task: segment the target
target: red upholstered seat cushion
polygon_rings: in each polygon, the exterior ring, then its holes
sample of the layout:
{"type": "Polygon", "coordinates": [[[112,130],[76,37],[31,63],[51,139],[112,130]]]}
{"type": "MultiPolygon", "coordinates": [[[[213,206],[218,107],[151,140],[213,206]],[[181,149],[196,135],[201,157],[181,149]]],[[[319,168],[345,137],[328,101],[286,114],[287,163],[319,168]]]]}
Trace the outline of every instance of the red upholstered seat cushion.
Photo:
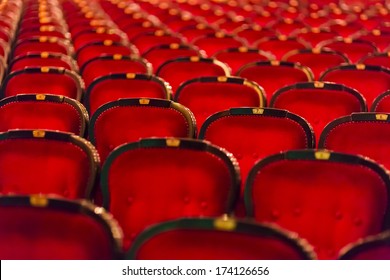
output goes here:
{"type": "Polygon", "coordinates": [[[76,213],[69,213],[52,209],[25,207],[21,206],[15,207],[6,207],[0,206],[0,226],[2,229],[0,232],[0,259],[31,260],[35,259],[40,260],[79,260],[108,259],[112,258],[111,246],[110,241],[107,237],[106,229],[97,221],[93,220],[89,216],[76,213]]]}

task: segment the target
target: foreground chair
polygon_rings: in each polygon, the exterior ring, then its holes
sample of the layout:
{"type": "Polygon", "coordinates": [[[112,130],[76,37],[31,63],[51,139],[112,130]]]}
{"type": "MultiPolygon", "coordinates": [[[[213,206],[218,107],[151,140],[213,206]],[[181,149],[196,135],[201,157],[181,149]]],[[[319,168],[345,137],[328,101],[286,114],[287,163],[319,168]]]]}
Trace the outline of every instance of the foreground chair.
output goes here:
{"type": "Polygon", "coordinates": [[[126,255],[127,259],[180,260],[278,260],[296,259],[307,260],[316,257],[311,247],[303,240],[299,239],[296,235],[281,229],[262,224],[257,224],[224,217],[215,219],[205,218],[180,219],[158,224],[142,232],[135,241],[133,245],[126,255]]]}
{"type": "Polygon", "coordinates": [[[4,260],[80,260],[117,259],[121,257],[122,232],[114,219],[105,210],[85,201],[66,200],[52,197],[40,196],[0,196],[0,238],[0,258],[4,260]]]}
{"type": "Polygon", "coordinates": [[[367,236],[376,234],[389,227],[389,217],[390,180],[386,171],[379,165],[372,161],[360,156],[344,154],[322,150],[298,150],[276,154],[258,162],[251,171],[246,182],[245,199],[247,215],[259,222],[273,223],[292,231],[296,232],[314,246],[319,259],[336,259],[341,248],[350,243],[367,236]]]}

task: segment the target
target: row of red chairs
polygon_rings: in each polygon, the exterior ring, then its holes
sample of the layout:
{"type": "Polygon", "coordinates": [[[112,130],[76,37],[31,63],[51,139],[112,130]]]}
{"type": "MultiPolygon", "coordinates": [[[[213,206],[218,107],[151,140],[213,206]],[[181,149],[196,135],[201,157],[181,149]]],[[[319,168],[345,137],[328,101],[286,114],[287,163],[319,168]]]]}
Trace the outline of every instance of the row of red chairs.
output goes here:
{"type": "MultiPolygon", "coordinates": [[[[130,73],[121,71],[110,75],[105,75],[95,79],[88,87],[84,97],[83,88],[83,83],[79,77],[66,69],[53,67],[31,67],[13,72],[6,76],[1,89],[1,97],[7,97],[27,93],[48,93],[66,96],[78,100],[83,99],[88,111],[92,114],[102,105],[108,101],[121,97],[146,97],[170,99],[173,94],[173,99],[185,105],[182,101],[180,95],[193,83],[193,79],[206,76],[229,76],[229,72],[225,65],[210,59],[195,57],[173,59],[163,64],[156,76],[145,74],[130,73]],[[132,86],[130,91],[128,86],[132,86]]],[[[276,100],[275,93],[283,91],[282,87],[301,82],[310,82],[314,80],[313,73],[309,68],[288,62],[264,61],[246,64],[238,73],[241,78],[245,78],[260,85],[267,100],[260,101],[259,106],[268,104],[272,107],[276,100]]],[[[332,82],[345,85],[357,90],[367,102],[367,106],[371,107],[375,99],[388,91],[390,87],[390,69],[379,66],[358,64],[354,65],[347,64],[326,69],[319,79],[323,82],[332,82]]],[[[93,60],[102,65],[106,62],[106,58],[93,60]]],[[[94,67],[94,71],[99,72],[98,67],[94,67]]],[[[91,66],[97,65],[91,61],[91,66]]]]}
{"type": "MultiPolygon", "coordinates": [[[[172,94],[168,85],[158,77],[141,74],[118,73],[104,76],[95,81],[87,91],[84,99],[90,118],[85,108],[78,102],[64,97],[43,94],[22,96],[16,91],[9,97],[3,99],[1,109],[2,114],[1,131],[17,128],[29,128],[56,129],[72,132],[82,136],[86,136],[87,120],[100,117],[101,112],[111,108],[116,100],[123,98],[165,99],[166,105],[172,94]],[[58,110],[61,105],[55,103],[62,103],[63,110],[58,110]]],[[[269,103],[270,107],[287,110],[306,119],[313,128],[315,133],[319,137],[324,127],[336,118],[356,112],[367,112],[367,107],[374,112],[390,112],[388,101],[389,93],[387,84],[390,80],[390,75],[382,69],[372,68],[362,70],[357,66],[340,69],[339,74],[344,71],[346,77],[351,76],[351,87],[327,82],[304,82],[288,85],[276,90],[269,103]],[[365,79],[370,74],[371,88],[363,88],[368,83],[365,79]],[[367,95],[363,95],[356,90],[358,84],[367,95]],[[366,101],[371,93],[373,98],[378,95],[370,104],[366,101]]],[[[185,82],[178,89],[174,97],[174,101],[186,107],[194,114],[193,118],[196,123],[191,125],[200,129],[208,118],[217,112],[236,107],[265,107],[267,103],[264,90],[258,84],[242,78],[221,76],[196,78],[185,82]]],[[[253,72],[264,71],[263,79],[268,70],[271,77],[274,75],[275,84],[283,78],[270,71],[274,66],[257,63],[250,66],[245,73],[250,78],[253,72]]],[[[305,73],[288,65],[279,67],[275,66],[280,72],[284,69],[286,82],[295,80],[291,73],[296,73],[297,82],[305,73]]],[[[31,76],[30,82],[36,82],[38,77],[44,78],[53,73],[39,73],[36,77],[30,68],[23,73],[31,76]]],[[[58,93],[52,88],[58,85],[58,78],[55,83],[42,83],[38,86],[48,88],[42,92],[58,93]]],[[[17,79],[13,85],[18,88],[22,83],[22,88],[28,87],[29,83],[23,83],[17,79]]],[[[123,125],[120,115],[110,121],[123,125]]],[[[327,72],[333,77],[335,70],[327,72]]],[[[34,83],[30,88],[34,89],[34,83]]],[[[158,101],[163,104],[164,100],[158,101]]]]}
{"type": "MultiPolygon", "coordinates": [[[[0,255],[2,259],[117,259],[124,258],[130,259],[273,259],[295,259],[308,260],[316,257],[312,247],[304,240],[297,237],[292,233],[274,226],[233,219],[228,217],[216,218],[189,218],[174,220],[158,224],[145,231],[139,236],[131,249],[124,256],[121,248],[122,232],[115,220],[104,209],[97,207],[86,201],[73,201],[50,197],[40,196],[0,196],[0,221],[2,228],[0,241],[1,247],[0,255]],[[33,238],[26,236],[27,231],[33,238]]],[[[339,258],[352,260],[365,259],[386,259],[389,253],[389,231],[378,235],[368,237],[360,241],[346,246],[341,252],[339,258]]]]}
{"type": "MultiPolygon", "coordinates": [[[[390,180],[385,170],[374,162],[359,156],[324,151],[296,150],[273,155],[257,163],[251,171],[246,184],[245,197],[248,216],[258,222],[274,224],[297,233],[314,246],[314,251],[320,259],[332,259],[337,257],[343,247],[362,238],[377,234],[388,228],[390,180]],[[284,174],[283,178],[276,174],[284,174]]],[[[155,229],[149,228],[145,234],[140,233],[151,225],[182,217],[216,217],[225,213],[232,213],[239,182],[238,168],[233,157],[220,148],[204,142],[173,138],[163,139],[154,138],[123,145],[110,156],[102,171],[102,185],[105,208],[111,212],[118,221],[124,232],[123,248],[131,250],[130,256],[137,256],[135,248],[144,246],[145,238],[152,233],[157,233],[159,226],[155,229]]],[[[52,142],[59,141],[66,142],[58,133],[48,132],[35,132],[33,139],[28,131],[7,132],[8,141],[2,141],[2,147],[8,146],[9,155],[15,151],[11,146],[20,148],[21,143],[39,147],[38,142],[48,141],[52,142]]],[[[3,212],[8,218],[1,221],[13,224],[4,228],[21,237],[28,231],[20,231],[20,226],[29,226],[15,222],[12,212],[3,212]]],[[[191,256],[192,251],[177,250],[170,258],[210,258],[205,250],[191,256]]],[[[150,247],[151,256],[141,254],[141,258],[169,258],[164,250],[158,250],[156,245],[150,247]]],[[[44,227],[33,227],[40,231],[52,227],[58,230],[65,224],[63,219],[53,221],[53,212],[51,222],[44,227]]],[[[43,173],[48,173],[53,177],[60,174],[52,174],[51,169],[43,171],[28,178],[34,182],[46,177],[43,173]]],[[[252,255],[241,248],[234,257],[252,258],[261,257],[252,251],[252,255]]],[[[45,199],[37,199],[32,201],[37,208],[45,208],[48,203],[45,199]]],[[[7,247],[14,250],[2,250],[5,255],[12,251],[15,256],[21,252],[14,248],[7,238],[7,247]]],[[[31,222],[33,217],[38,220],[48,218],[44,216],[35,216],[31,209],[27,218],[31,222]]],[[[50,251],[41,250],[37,257],[50,256],[50,251]]],[[[373,257],[388,257],[388,251],[383,251],[373,257]]],[[[76,256],[61,255],[65,248],[58,248],[59,256],[67,258],[76,256]]],[[[273,258],[295,258],[282,253],[273,258]]],[[[83,239],[80,235],[72,230],[72,238],[83,239]]],[[[171,243],[175,239],[181,249],[182,244],[172,235],[171,243]]],[[[33,151],[25,149],[24,158],[33,151]]],[[[29,257],[33,257],[34,251],[28,251],[29,257]]],[[[40,164],[35,156],[35,166],[40,164]]],[[[214,256],[218,258],[220,252],[216,252],[214,256]]],[[[79,255],[77,258],[92,257],[79,255]]],[[[9,234],[5,229],[1,234],[9,234]]],[[[72,221],[81,221],[72,217],[72,221]]],[[[67,153],[71,151],[68,144],[67,153]]],[[[97,214],[104,212],[98,209],[97,214]]],[[[46,241],[43,235],[41,242],[46,241]]],[[[229,230],[229,220],[226,225],[229,230]]]]}

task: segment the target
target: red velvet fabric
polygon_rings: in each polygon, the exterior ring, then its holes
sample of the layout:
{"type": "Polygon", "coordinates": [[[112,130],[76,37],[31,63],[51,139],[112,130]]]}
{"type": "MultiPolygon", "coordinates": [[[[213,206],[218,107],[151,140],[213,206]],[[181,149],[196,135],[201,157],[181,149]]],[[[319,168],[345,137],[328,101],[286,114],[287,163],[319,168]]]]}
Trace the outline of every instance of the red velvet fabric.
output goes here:
{"type": "Polygon", "coordinates": [[[358,251],[356,251],[348,257],[343,258],[345,259],[352,260],[390,260],[390,242],[386,242],[388,243],[375,244],[365,247],[364,249],[362,248],[358,251]]]}
{"type": "Polygon", "coordinates": [[[291,35],[291,34],[296,32],[303,28],[305,28],[308,26],[303,23],[303,22],[298,20],[296,21],[286,21],[285,18],[274,23],[267,25],[274,30],[279,34],[281,34],[287,36],[291,35]]]}
{"type": "Polygon", "coordinates": [[[321,32],[314,32],[309,30],[308,32],[304,32],[298,33],[296,35],[297,37],[302,39],[311,44],[312,48],[316,48],[319,43],[323,41],[334,39],[337,35],[337,33],[333,32],[319,31],[321,32]]]}
{"type": "Polygon", "coordinates": [[[195,230],[179,229],[160,233],[148,240],[140,249],[137,255],[137,259],[152,260],[250,260],[278,260],[301,259],[300,254],[291,245],[284,241],[272,236],[257,236],[229,231],[195,230]]]}
{"type": "Polygon", "coordinates": [[[253,47],[255,42],[262,38],[271,37],[275,36],[275,31],[270,29],[262,28],[244,28],[241,30],[239,30],[235,33],[240,37],[246,39],[249,44],[249,45],[253,47]]]}
{"type": "Polygon", "coordinates": [[[181,30],[180,29],[180,34],[187,39],[188,42],[192,43],[196,38],[204,36],[210,34],[215,34],[216,30],[211,27],[202,26],[201,28],[200,28],[196,26],[189,28],[185,28],[181,30]]]}
{"type": "Polygon", "coordinates": [[[327,81],[344,84],[357,90],[365,97],[369,109],[372,104],[373,100],[381,94],[390,89],[390,73],[376,71],[347,69],[343,70],[342,69],[338,70],[336,69],[333,71],[329,72],[320,79],[327,81]]]}
{"type": "Polygon", "coordinates": [[[376,50],[374,46],[373,46],[368,42],[357,42],[355,41],[351,43],[347,43],[343,41],[331,41],[327,43],[325,41],[324,44],[321,44],[322,47],[330,48],[330,49],[344,53],[352,62],[352,63],[356,63],[363,57],[369,54],[369,53],[373,53],[377,51],[376,50]]]}
{"type": "Polygon", "coordinates": [[[385,51],[390,45],[390,33],[382,32],[378,35],[375,35],[371,33],[359,37],[359,39],[365,40],[375,44],[375,45],[378,49],[381,52],[385,51]]]}
{"type": "Polygon", "coordinates": [[[138,36],[131,41],[138,49],[141,55],[142,54],[143,54],[150,49],[158,45],[165,44],[171,44],[173,43],[180,44],[182,43],[182,39],[176,36],[170,35],[157,36],[152,33],[145,33],[147,34],[142,34],[138,36]]]}
{"type": "Polygon", "coordinates": [[[124,59],[117,60],[111,59],[99,59],[88,62],[83,69],[82,76],[87,88],[95,79],[105,75],[111,74],[122,73],[136,73],[147,74],[147,70],[146,65],[140,62],[140,61],[124,59]]]}
{"type": "Polygon", "coordinates": [[[12,68],[10,69],[11,73],[12,71],[21,70],[25,68],[26,67],[61,67],[69,70],[73,70],[72,65],[66,61],[56,57],[45,58],[37,57],[23,57],[25,58],[19,60],[12,64],[12,68]]]}
{"type": "Polygon", "coordinates": [[[63,39],[67,39],[66,38],[60,29],[51,31],[47,30],[48,31],[42,31],[38,29],[32,29],[20,32],[19,32],[17,36],[18,40],[31,38],[33,37],[46,36],[55,37],[63,39]]]}
{"type": "Polygon", "coordinates": [[[0,141],[0,192],[3,194],[34,194],[38,193],[47,194],[54,194],[73,199],[85,197],[86,188],[90,175],[90,163],[87,154],[79,147],[71,143],[65,142],[36,138],[32,139],[16,139],[0,141]]]}
{"type": "Polygon", "coordinates": [[[195,62],[187,61],[175,61],[162,65],[158,70],[158,75],[165,80],[171,85],[173,92],[175,92],[181,83],[191,79],[207,76],[225,76],[226,74],[225,70],[219,65],[212,63],[208,61],[204,62],[204,61],[195,62]]]}
{"type": "Polygon", "coordinates": [[[122,98],[138,98],[136,97],[155,98],[166,99],[166,90],[164,87],[164,85],[153,80],[129,79],[105,79],[97,83],[89,89],[88,103],[90,115],[91,117],[97,108],[106,103],[122,98]]]}
{"type": "Polygon", "coordinates": [[[253,190],[250,196],[254,204],[254,216],[257,221],[275,223],[285,228],[296,232],[313,246],[319,259],[333,259],[337,257],[340,249],[346,245],[368,235],[379,233],[381,230],[387,205],[387,189],[381,177],[370,169],[366,167],[326,161],[282,160],[266,165],[256,174],[253,184],[253,190]]]}
{"type": "Polygon", "coordinates": [[[150,106],[125,106],[120,107],[114,107],[101,113],[93,128],[95,140],[95,145],[100,155],[101,162],[103,163],[109,153],[115,148],[122,144],[137,141],[141,138],[154,137],[188,137],[189,134],[188,129],[189,124],[181,113],[175,109],[150,106]]]}
{"type": "Polygon", "coordinates": [[[388,53],[384,53],[381,55],[375,55],[375,54],[368,56],[362,58],[359,62],[368,65],[374,65],[390,68],[390,56],[386,54],[388,53]]]}
{"type": "Polygon", "coordinates": [[[89,60],[98,56],[105,54],[113,55],[116,54],[125,55],[129,55],[133,54],[133,51],[129,48],[127,46],[121,45],[103,46],[105,45],[90,45],[92,46],[85,47],[81,49],[80,50],[77,55],[77,61],[80,68],[89,60]]]}
{"type": "Polygon", "coordinates": [[[337,21],[333,24],[329,24],[329,26],[328,26],[332,32],[336,32],[337,33],[344,38],[355,36],[365,28],[362,25],[356,21],[349,21],[351,22],[343,21],[337,21]]]}
{"type": "MultiPolygon", "coordinates": [[[[242,181],[241,191],[244,191],[244,183],[250,170],[257,161],[273,154],[288,150],[297,149],[304,149],[310,147],[306,134],[302,126],[293,120],[286,118],[279,118],[270,116],[256,115],[238,115],[231,116],[220,118],[210,124],[205,132],[204,139],[216,145],[224,148],[233,154],[239,163],[242,181]]],[[[236,214],[242,216],[245,212],[243,205],[243,197],[241,197],[236,210],[236,214]]]]}
{"type": "Polygon", "coordinates": [[[256,82],[263,87],[266,93],[267,97],[268,105],[275,91],[285,86],[300,82],[305,82],[309,81],[309,78],[303,70],[288,66],[282,66],[261,65],[257,66],[256,65],[240,70],[239,76],[243,77],[256,82]]]}
{"type": "Polygon", "coordinates": [[[17,44],[13,50],[13,56],[15,57],[26,54],[30,52],[48,52],[59,53],[63,54],[68,55],[68,49],[66,46],[59,43],[42,42],[36,41],[31,42],[27,41],[24,42],[20,44],[17,44]]]}
{"type": "Polygon", "coordinates": [[[193,49],[180,49],[160,48],[153,48],[148,51],[143,57],[149,62],[153,65],[154,72],[165,62],[169,60],[174,59],[181,57],[185,57],[198,56],[199,54],[197,50],[193,49]]]}
{"type": "Polygon", "coordinates": [[[262,50],[267,51],[275,55],[275,56],[277,60],[281,60],[284,55],[288,52],[292,50],[299,49],[304,49],[308,47],[309,47],[307,43],[305,44],[301,42],[296,40],[296,38],[285,40],[281,40],[274,38],[269,38],[269,40],[266,40],[260,39],[260,41],[254,43],[255,47],[262,50]]]}
{"type": "Polygon", "coordinates": [[[85,45],[96,42],[101,42],[106,40],[110,40],[114,42],[121,42],[122,38],[122,37],[115,33],[112,34],[104,33],[88,32],[84,32],[86,33],[81,33],[76,36],[72,42],[74,47],[76,51],[85,45]]]}
{"type": "Polygon", "coordinates": [[[248,63],[256,61],[268,61],[271,56],[272,58],[272,53],[269,53],[269,57],[266,56],[259,52],[254,52],[250,51],[246,52],[241,52],[236,49],[236,51],[233,51],[223,50],[215,54],[214,57],[215,58],[227,64],[231,69],[231,73],[235,75],[241,67],[248,63]]]}
{"type": "Polygon", "coordinates": [[[227,37],[229,36],[219,38],[213,35],[212,36],[206,35],[206,36],[195,39],[192,43],[201,49],[205,51],[208,56],[213,56],[216,52],[224,49],[233,48],[237,48],[243,46],[243,42],[240,41],[233,37],[227,37]]]}
{"type": "Polygon", "coordinates": [[[283,59],[290,62],[299,63],[310,68],[314,74],[315,80],[319,80],[322,73],[329,68],[340,65],[340,64],[349,62],[342,56],[336,53],[298,53],[294,54],[288,55],[283,59]]]}
{"type": "Polygon", "coordinates": [[[44,208],[37,208],[18,206],[6,207],[2,206],[0,209],[0,226],[2,229],[0,232],[0,258],[4,260],[51,260],[71,260],[112,259],[112,250],[109,237],[106,230],[96,221],[86,215],[44,208]]]}
{"type": "Polygon", "coordinates": [[[179,95],[176,99],[176,101],[190,109],[193,113],[196,119],[197,126],[201,127],[206,119],[214,113],[236,107],[259,107],[261,104],[261,100],[258,93],[252,88],[242,84],[214,82],[196,82],[188,84],[182,88],[179,95]]]}
{"type": "Polygon", "coordinates": [[[110,195],[110,211],[118,221],[124,232],[124,248],[128,249],[136,236],[149,225],[181,217],[216,217],[221,215],[225,212],[229,194],[232,185],[231,177],[225,162],[209,152],[182,149],[150,148],[132,150],[124,153],[113,162],[109,171],[108,183],[110,195]]]}
{"type": "Polygon", "coordinates": [[[377,98],[376,100],[376,104],[373,104],[372,108],[371,106],[371,111],[378,112],[389,112],[390,114],[390,92],[386,94],[377,98]]]}
{"type": "Polygon", "coordinates": [[[309,122],[312,126],[318,142],[319,138],[323,129],[327,124],[335,119],[352,113],[361,111],[361,105],[358,99],[350,93],[336,90],[318,89],[292,89],[282,93],[274,99],[273,107],[287,110],[300,116],[309,122]]]}
{"type": "Polygon", "coordinates": [[[144,33],[153,32],[159,30],[157,26],[153,26],[153,25],[146,27],[145,27],[141,24],[134,24],[130,25],[122,26],[124,27],[120,29],[125,32],[127,36],[130,41],[140,34],[144,33]]]}
{"type": "Polygon", "coordinates": [[[76,99],[78,99],[79,86],[76,81],[72,77],[65,74],[59,73],[29,73],[20,73],[12,77],[8,82],[3,90],[4,97],[13,96],[19,94],[28,94],[26,93],[37,94],[41,93],[48,94],[60,95],[76,99]]]}
{"type": "Polygon", "coordinates": [[[389,143],[387,139],[390,137],[390,123],[376,121],[359,121],[357,122],[350,122],[344,123],[333,128],[326,136],[324,147],[331,150],[353,154],[359,154],[371,158],[384,166],[385,168],[390,169],[390,158],[387,156],[390,149],[389,143]]]}
{"type": "Polygon", "coordinates": [[[82,120],[79,112],[72,106],[67,103],[60,103],[41,101],[18,101],[9,103],[0,107],[0,131],[6,132],[11,129],[41,129],[56,130],[73,133],[77,135],[80,135],[82,120]]]}

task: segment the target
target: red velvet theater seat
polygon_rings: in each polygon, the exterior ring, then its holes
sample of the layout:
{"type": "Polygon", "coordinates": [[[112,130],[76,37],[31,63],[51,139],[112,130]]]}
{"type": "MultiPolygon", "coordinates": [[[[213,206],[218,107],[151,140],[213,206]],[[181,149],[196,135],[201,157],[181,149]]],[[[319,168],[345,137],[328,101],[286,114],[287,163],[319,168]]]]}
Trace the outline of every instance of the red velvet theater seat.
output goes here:
{"type": "Polygon", "coordinates": [[[231,69],[232,74],[235,75],[241,67],[248,63],[258,61],[270,61],[275,59],[275,56],[268,52],[260,50],[255,48],[240,47],[238,48],[230,48],[222,50],[218,52],[212,57],[223,62],[228,65],[231,69]]]}
{"type": "Polygon", "coordinates": [[[356,241],[360,238],[379,233],[388,226],[389,216],[389,204],[390,182],[388,174],[381,166],[372,161],[359,156],[338,153],[321,150],[296,150],[273,155],[257,163],[251,171],[246,182],[245,199],[247,214],[259,222],[276,224],[284,228],[298,233],[300,237],[304,238],[314,247],[319,259],[336,259],[341,248],[350,243],[356,241]]]}
{"type": "Polygon", "coordinates": [[[88,117],[88,113],[82,104],[75,100],[65,97],[56,95],[34,94],[18,95],[5,98],[0,101],[0,131],[5,132],[12,129],[42,129],[55,130],[73,133],[82,137],[85,135],[88,117]]]}
{"type": "Polygon", "coordinates": [[[84,84],[81,78],[74,72],[63,68],[51,67],[33,67],[29,68],[25,68],[22,70],[15,71],[6,76],[5,80],[3,82],[1,90],[1,98],[22,94],[51,94],[65,96],[77,100],[81,100],[84,90],[84,84]]]}
{"type": "Polygon", "coordinates": [[[239,189],[240,182],[238,165],[235,159],[223,149],[202,141],[176,138],[149,138],[136,142],[125,144],[117,148],[108,156],[102,169],[101,183],[105,208],[109,210],[119,222],[124,232],[124,248],[128,249],[136,236],[147,227],[156,223],[182,217],[216,217],[225,213],[229,213],[234,209],[239,189]]]}
{"type": "Polygon", "coordinates": [[[203,23],[200,23],[194,26],[188,26],[184,27],[179,31],[182,36],[190,43],[191,43],[197,38],[205,35],[212,34],[213,34],[218,31],[216,31],[216,27],[203,23]]]}
{"type": "Polygon", "coordinates": [[[340,84],[317,82],[301,83],[292,85],[279,89],[274,95],[270,103],[270,107],[287,110],[304,118],[313,127],[315,135],[319,137],[323,129],[328,123],[337,118],[343,116],[356,112],[367,111],[366,105],[364,99],[358,91],[340,84]]]}
{"type": "Polygon", "coordinates": [[[368,54],[377,52],[378,50],[375,45],[371,42],[358,39],[342,38],[338,37],[328,41],[324,41],[317,45],[321,48],[325,47],[345,54],[353,63],[357,63],[357,61],[368,54]]]}
{"type": "MultiPolygon", "coordinates": [[[[333,32],[337,32],[341,39],[342,38],[352,38],[356,36],[363,30],[364,30],[364,26],[356,20],[352,20],[336,19],[331,21],[327,24],[325,25],[333,32]]],[[[351,13],[350,15],[348,12],[343,15],[354,17],[355,16],[351,13]]]]}
{"type": "Polygon", "coordinates": [[[85,45],[79,49],[76,54],[78,64],[81,69],[89,60],[101,55],[124,55],[122,56],[138,55],[138,51],[135,46],[128,44],[123,44],[119,42],[114,42],[110,40],[107,40],[102,42],[95,42],[85,45]]]}
{"type": "MultiPolygon", "coordinates": [[[[200,129],[199,138],[204,139],[229,151],[235,156],[240,166],[242,182],[245,181],[250,169],[252,168],[255,162],[275,153],[292,149],[298,149],[313,148],[315,145],[315,138],[311,127],[305,120],[298,116],[283,110],[264,108],[232,108],[232,109],[216,113],[207,119],[200,129]]],[[[243,205],[243,195],[236,209],[236,215],[242,215],[245,211],[243,205]]],[[[243,194],[243,185],[241,188],[243,194]]]]}
{"type": "Polygon", "coordinates": [[[340,152],[355,154],[359,154],[370,158],[383,165],[385,168],[390,169],[390,160],[388,156],[388,151],[390,151],[389,141],[387,140],[390,135],[390,119],[388,114],[366,113],[355,113],[341,118],[339,118],[333,121],[326,126],[320,138],[319,147],[340,152]]]}
{"type": "Polygon", "coordinates": [[[264,90],[260,86],[255,83],[245,79],[237,77],[231,77],[221,76],[219,77],[205,77],[193,79],[185,82],[180,86],[175,95],[174,100],[190,109],[193,113],[196,119],[197,126],[201,127],[207,118],[217,112],[235,107],[265,107],[266,101],[264,90]]]}
{"type": "Polygon", "coordinates": [[[151,48],[143,54],[144,58],[153,65],[153,69],[156,70],[165,62],[172,59],[176,59],[181,57],[202,56],[202,53],[196,47],[184,44],[179,44],[173,43],[175,44],[168,44],[158,45],[151,48]]]}
{"type": "Polygon", "coordinates": [[[101,55],[93,58],[87,61],[80,70],[80,72],[87,87],[97,78],[110,74],[121,73],[133,73],[148,74],[152,74],[153,70],[152,66],[149,62],[142,58],[138,56],[134,55],[126,56],[118,54],[114,54],[112,55],[101,55]]]}
{"type": "Polygon", "coordinates": [[[265,28],[259,25],[250,25],[248,26],[243,26],[235,31],[234,34],[244,39],[248,42],[249,46],[254,47],[254,43],[260,39],[263,38],[274,37],[276,34],[274,30],[267,28],[265,28]]]}
{"type": "Polygon", "coordinates": [[[34,37],[40,37],[44,36],[49,37],[56,37],[60,39],[67,40],[71,39],[70,38],[70,34],[71,33],[67,32],[66,28],[62,28],[54,25],[41,25],[43,26],[30,27],[26,26],[25,28],[20,30],[17,34],[17,36],[18,40],[31,38],[34,37]]]}
{"type": "Polygon", "coordinates": [[[111,151],[117,147],[123,144],[137,141],[141,138],[150,137],[183,137],[194,138],[196,134],[196,125],[194,116],[188,109],[180,104],[168,100],[158,99],[135,98],[131,99],[121,99],[107,103],[99,108],[91,118],[89,136],[91,141],[96,147],[103,162],[111,151]]]}
{"type": "Polygon", "coordinates": [[[2,194],[33,194],[37,193],[48,194],[53,194],[72,199],[81,198],[89,198],[93,189],[96,173],[99,163],[99,158],[97,152],[93,146],[83,138],[69,133],[41,130],[11,130],[0,134],[0,182],[2,194]]]}
{"type": "Polygon", "coordinates": [[[386,50],[390,45],[390,32],[381,31],[377,29],[376,29],[369,32],[362,32],[362,33],[358,38],[362,40],[368,41],[374,43],[380,53],[386,50]]]}
{"type": "Polygon", "coordinates": [[[232,48],[247,47],[246,42],[242,38],[232,35],[228,35],[222,32],[217,32],[213,34],[209,34],[196,38],[192,43],[201,49],[205,51],[207,56],[213,56],[217,52],[224,49],[232,48]]]}
{"type": "Polygon", "coordinates": [[[267,51],[271,53],[275,56],[277,60],[281,60],[283,56],[287,53],[292,50],[299,49],[307,49],[311,47],[309,43],[299,38],[295,37],[278,36],[276,37],[262,38],[255,42],[254,45],[255,47],[264,51],[267,51]]]}
{"type": "Polygon", "coordinates": [[[335,32],[330,31],[328,28],[319,28],[313,27],[315,28],[305,28],[298,30],[296,33],[292,34],[298,38],[302,39],[309,43],[310,43],[312,48],[317,48],[318,44],[323,41],[330,40],[331,40],[338,36],[339,35],[335,32]]]}
{"type": "Polygon", "coordinates": [[[359,60],[359,63],[367,65],[374,65],[390,68],[390,52],[384,52],[380,53],[376,53],[370,54],[364,57],[359,60]]]}
{"type": "Polygon", "coordinates": [[[329,68],[345,63],[349,63],[351,61],[342,53],[325,48],[321,49],[305,49],[293,50],[285,54],[282,59],[284,61],[299,63],[310,68],[314,74],[315,80],[318,80],[320,76],[323,72],[329,68]]]}
{"type": "Polygon", "coordinates": [[[296,19],[294,20],[290,18],[277,19],[275,18],[276,20],[272,21],[268,24],[265,26],[273,30],[278,34],[286,36],[289,36],[304,28],[308,28],[308,25],[303,22],[303,21],[296,19]]]}
{"type": "Polygon", "coordinates": [[[110,40],[114,42],[123,43],[128,43],[127,36],[122,32],[117,29],[109,29],[102,27],[98,28],[94,29],[96,30],[90,30],[82,32],[80,32],[72,37],[72,42],[76,51],[86,45],[91,43],[98,42],[102,42],[108,40],[110,40]]]}
{"type": "Polygon", "coordinates": [[[188,218],[170,221],[153,226],[141,233],[125,256],[128,259],[159,260],[293,260],[307,260],[316,257],[311,247],[303,240],[296,237],[296,235],[276,227],[228,218],[217,218],[213,219],[207,218],[188,218]]]}
{"type": "Polygon", "coordinates": [[[313,81],[314,75],[311,70],[307,67],[296,63],[277,61],[262,61],[256,62],[249,63],[240,68],[236,75],[258,83],[265,90],[267,97],[268,104],[270,101],[272,96],[276,90],[285,86],[296,83],[301,82],[308,82],[313,81]]]}
{"type": "Polygon", "coordinates": [[[121,257],[122,233],[115,220],[105,210],[85,201],[75,201],[43,196],[0,196],[0,248],[0,258],[10,260],[84,260],[117,259],[121,257]]]}
{"type": "Polygon", "coordinates": [[[389,112],[390,114],[390,90],[380,95],[374,100],[370,111],[375,112],[389,112]]]}
{"type": "Polygon", "coordinates": [[[183,43],[183,39],[178,35],[162,30],[156,30],[158,31],[142,33],[131,39],[131,43],[135,45],[139,51],[141,55],[146,54],[144,53],[153,47],[164,44],[179,44],[183,43]]]}
{"type": "Polygon", "coordinates": [[[8,67],[8,71],[9,73],[14,71],[21,70],[27,67],[60,67],[64,68],[68,70],[79,71],[76,62],[69,56],[62,54],[58,53],[40,52],[33,52],[29,53],[15,57],[12,59],[8,67]]]}
{"type": "Polygon", "coordinates": [[[204,58],[197,56],[193,57],[188,57],[169,60],[163,64],[157,69],[156,74],[168,82],[172,87],[174,93],[182,83],[191,79],[203,77],[208,76],[230,76],[230,71],[229,67],[225,64],[217,60],[208,58],[204,58]]]}
{"type": "Polygon", "coordinates": [[[129,73],[117,73],[103,76],[95,80],[88,88],[85,95],[84,103],[91,117],[97,109],[102,105],[111,101],[114,101],[121,98],[151,98],[170,99],[172,94],[170,86],[164,81],[156,76],[152,75],[129,73]]]}
{"type": "Polygon", "coordinates": [[[386,91],[390,90],[390,69],[378,66],[359,64],[354,65],[346,65],[338,66],[331,68],[326,71],[321,75],[320,80],[325,81],[340,83],[355,89],[359,91],[363,96],[366,100],[368,107],[371,107],[374,99],[386,91]]]}
{"type": "Polygon", "coordinates": [[[15,57],[26,54],[30,52],[49,52],[60,53],[66,55],[72,55],[73,49],[68,41],[55,37],[50,37],[42,36],[40,37],[36,37],[18,40],[13,48],[12,52],[12,56],[15,57]]]}
{"type": "Polygon", "coordinates": [[[390,230],[388,230],[383,232],[376,235],[367,237],[349,245],[344,248],[341,253],[340,259],[343,260],[390,260],[390,230]]]}

